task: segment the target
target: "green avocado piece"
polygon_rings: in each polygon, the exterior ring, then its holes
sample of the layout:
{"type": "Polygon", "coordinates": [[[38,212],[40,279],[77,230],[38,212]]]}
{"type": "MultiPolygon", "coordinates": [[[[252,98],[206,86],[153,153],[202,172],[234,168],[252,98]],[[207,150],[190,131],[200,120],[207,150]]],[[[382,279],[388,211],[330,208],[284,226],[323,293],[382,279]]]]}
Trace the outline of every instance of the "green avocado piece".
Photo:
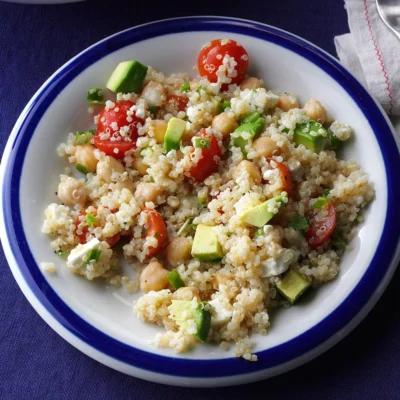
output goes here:
{"type": "Polygon", "coordinates": [[[270,207],[272,202],[276,202],[279,208],[283,202],[283,197],[284,196],[280,195],[266,201],[261,204],[254,207],[244,212],[240,217],[242,221],[259,228],[262,228],[268,221],[272,219],[276,214],[268,210],[270,207]]]}
{"type": "Polygon", "coordinates": [[[222,249],[217,236],[213,231],[211,226],[200,224],[197,226],[191,252],[192,256],[203,262],[220,260],[223,258],[223,254],[222,249]]]}
{"type": "Polygon", "coordinates": [[[237,147],[241,148],[242,152],[245,156],[247,155],[246,146],[255,139],[262,129],[264,124],[264,119],[260,118],[255,122],[250,122],[244,123],[237,128],[233,132],[243,134],[241,133],[246,132],[250,134],[250,138],[244,138],[241,134],[237,137],[232,137],[231,146],[237,147]]]}
{"type": "Polygon", "coordinates": [[[192,301],[176,300],[172,300],[172,304],[173,318],[176,322],[178,326],[187,331],[190,327],[189,320],[194,320],[197,328],[197,333],[193,335],[202,342],[206,341],[208,336],[211,325],[211,313],[205,310],[207,303],[201,302],[196,306],[192,301]]]}
{"type": "Polygon", "coordinates": [[[299,273],[292,269],[289,269],[281,280],[279,284],[277,284],[277,288],[281,295],[283,296],[293,305],[298,299],[311,285],[309,281],[302,277],[299,273]]]}
{"type": "Polygon", "coordinates": [[[324,149],[327,139],[327,132],[325,128],[321,124],[311,119],[309,123],[298,124],[294,130],[294,140],[297,145],[304,145],[308,149],[313,151],[317,153],[324,149]],[[319,131],[321,130],[325,131],[323,136],[319,131]],[[312,131],[315,135],[311,134],[312,131]]]}
{"type": "Polygon", "coordinates": [[[330,149],[334,150],[335,152],[339,151],[342,147],[343,146],[343,142],[336,137],[331,130],[332,129],[328,129],[330,149]]]}
{"type": "Polygon", "coordinates": [[[174,117],[169,120],[164,138],[164,149],[167,153],[171,150],[179,148],[179,143],[184,132],[186,127],[186,123],[184,120],[174,117]]]}
{"type": "Polygon", "coordinates": [[[107,83],[106,87],[115,93],[125,93],[138,92],[142,86],[147,73],[148,67],[142,64],[138,61],[133,60],[119,63],[118,65],[110,77],[107,83]]]}

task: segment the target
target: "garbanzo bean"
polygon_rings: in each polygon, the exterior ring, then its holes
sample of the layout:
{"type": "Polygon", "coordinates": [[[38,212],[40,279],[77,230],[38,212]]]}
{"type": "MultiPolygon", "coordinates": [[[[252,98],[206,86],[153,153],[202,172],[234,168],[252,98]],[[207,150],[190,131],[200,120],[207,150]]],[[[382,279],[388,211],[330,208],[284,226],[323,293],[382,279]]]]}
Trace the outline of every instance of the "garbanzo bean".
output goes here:
{"type": "Polygon", "coordinates": [[[172,298],[174,300],[181,300],[190,301],[194,299],[192,298],[195,298],[199,301],[201,301],[200,294],[199,290],[197,288],[193,287],[181,287],[173,293],[172,298]]]}
{"type": "Polygon", "coordinates": [[[136,157],[133,161],[133,166],[138,172],[140,176],[143,176],[147,174],[147,170],[149,166],[145,163],[143,161],[140,157],[136,157]]]}
{"type": "Polygon", "coordinates": [[[143,270],[140,276],[140,286],[141,290],[145,292],[154,291],[159,291],[167,288],[169,283],[167,277],[169,271],[164,268],[162,264],[157,261],[153,261],[148,264],[143,270]]]}
{"type": "Polygon", "coordinates": [[[328,119],[327,111],[322,105],[320,102],[314,99],[309,99],[305,104],[303,108],[304,113],[309,117],[314,120],[318,121],[319,123],[324,124],[328,119]]]}
{"type": "Polygon", "coordinates": [[[261,156],[267,157],[265,158],[270,157],[274,154],[276,154],[279,150],[279,148],[275,141],[269,137],[263,136],[254,141],[252,146],[255,151],[257,152],[258,156],[263,157],[261,156]]]}
{"type": "Polygon", "coordinates": [[[185,261],[190,258],[191,252],[191,245],[190,240],[184,237],[177,237],[171,241],[168,245],[166,249],[166,255],[168,262],[171,266],[176,267],[185,261]]]}
{"type": "Polygon", "coordinates": [[[109,156],[106,156],[100,160],[97,165],[96,171],[98,176],[106,182],[108,183],[112,182],[112,173],[115,172],[122,174],[125,170],[125,168],[122,163],[114,158],[109,156]]]}
{"type": "Polygon", "coordinates": [[[86,203],[86,190],[84,186],[81,182],[71,176],[60,182],[57,193],[59,198],[61,202],[68,206],[73,207],[78,204],[82,206],[86,203]]]}
{"type": "Polygon", "coordinates": [[[291,109],[295,108],[299,108],[299,103],[296,97],[293,96],[289,94],[285,93],[286,94],[281,95],[278,100],[277,107],[278,107],[284,111],[288,111],[291,109]]]}
{"type": "Polygon", "coordinates": [[[242,160],[238,165],[233,172],[233,177],[236,181],[243,173],[243,171],[247,171],[248,174],[250,179],[251,179],[257,184],[261,183],[261,174],[259,169],[257,165],[256,166],[253,162],[246,160],[242,160]]]}
{"type": "Polygon", "coordinates": [[[263,87],[263,80],[253,77],[250,77],[246,78],[241,82],[240,87],[241,90],[250,89],[255,89],[263,87]]]}
{"type": "Polygon", "coordinates": [[[115,185],[115,188],[120,191],[124,188],[125,188],[132,192],[133,194],[135,191],[134,185],[133,182],[129,179],[127,179],[121,182],[117,182],[115,185]]]}
{"type": "Polygon", "coordinates": [[[224,137],[229,136],[230,132],[231,133],[239,126],[236,120],[226,112],[224,112],[214,117],[212,121],[212,128],[221,133],[224,137]]]}
{"type": "Polygon", "coordinates": [[[86,168],[89,173],[94,173],[96,170],[96,168],[98,161],[94,155],[94,153],[95,147],[91,144],[86,144],[84,145],[79,145],[75,147],[75,155],[76,163],[78,163],[82,165],[86,168]]]}
{"type": "Polygon", "coordinates": [[[142,200],[144,202],[154,202],[158,199],[157,198],[161,193],[161,189],[157,184],[148,182],[143,182],[139,183],[136,189],[135,196],[138,200],[142,200]]]}

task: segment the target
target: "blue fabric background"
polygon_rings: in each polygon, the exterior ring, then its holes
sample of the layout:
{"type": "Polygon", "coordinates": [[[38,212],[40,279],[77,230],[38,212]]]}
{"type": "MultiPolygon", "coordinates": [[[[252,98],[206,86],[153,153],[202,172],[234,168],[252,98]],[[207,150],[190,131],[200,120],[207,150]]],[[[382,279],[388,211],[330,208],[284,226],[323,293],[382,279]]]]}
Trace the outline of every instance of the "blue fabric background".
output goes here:
{"type": "MultiPolygon", "coordinates": [[[[251,393],[252,398],[308,399],[400,399],[400,345],[399,294],[400,272],[396,273],[387,291],[371,313],[354,332],[331,350],[312,362],[285,375],[266,381],[239,387],[215,389],[187,389],[159,385],[133,378],[112,370],[92,360],[75,349],[53,332],[36,313],[21,293],[10,272],[2,250],[0,248],[0,399],[39,399],[43,400],[68,399],[182,399],[244,399],[251,393]]],[[[278,1],[248,0],[242,4],[237,3],[233,10],[221,1],[185,2],[181,1],[167,2],[163,8],[154,3],[122,1],[88,1],[81,3],[52,6],[30,6],[0,3],[0,152],[2,153],[10,131],[26,103],[48,76],[74,55],[95,42],[122,29],[153,20],[186,15],[224,15],[252,19],[279,27],[299,35],[334,54],[333,37],[348,31],[346,15],[342,0],[282,0],[278,1]]]]}

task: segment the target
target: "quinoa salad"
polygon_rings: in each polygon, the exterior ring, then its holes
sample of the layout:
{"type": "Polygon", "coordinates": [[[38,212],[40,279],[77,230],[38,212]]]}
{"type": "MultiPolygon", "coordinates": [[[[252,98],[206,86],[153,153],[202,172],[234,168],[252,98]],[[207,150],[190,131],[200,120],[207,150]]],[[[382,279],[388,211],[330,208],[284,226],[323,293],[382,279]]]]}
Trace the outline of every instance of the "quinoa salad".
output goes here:
{"type": "MultiPolygon", "coordinates": [[[[60,177],[57,193],[59,201],[48,205],[44,212],[43,232],[51,238],[51,247],[66,268],[85,279],[119,287],[132,294],[132,318],[163,327],[151,341],[155,346],[172,348],[177,352],[188,351],[207,342],[227,350],[233,346],[236,356],[256,362],[251,334],[267,335],[271,322],[271,309],[292,307],[307,298],[307,293],[337,278],[342,254],[351,250],[349,243],[357,233],[357,224],[363,221],[361,211],[374,198],[374,188],[355,160],[341,160],[341,150],[354,133],[350,126],[334,119],[318,100],[312,98],[301,104],[295,93],[283,92],[266,86],[261,78],[247,75],[250,56],[241,44],[229,39],[215,39],[200,48],[195,77],[184,73],[165,74],[136,60],[120,62],[103,88],[89,88],[87,94],[88,110],[94,117],[93,127],[82,127],[82,131],[71,133],[57,149],[57,153],[71,164],[60,177]]],[[[41,268],[48,273],[57,273],[57,265],[42,262],[41,268]]]]}

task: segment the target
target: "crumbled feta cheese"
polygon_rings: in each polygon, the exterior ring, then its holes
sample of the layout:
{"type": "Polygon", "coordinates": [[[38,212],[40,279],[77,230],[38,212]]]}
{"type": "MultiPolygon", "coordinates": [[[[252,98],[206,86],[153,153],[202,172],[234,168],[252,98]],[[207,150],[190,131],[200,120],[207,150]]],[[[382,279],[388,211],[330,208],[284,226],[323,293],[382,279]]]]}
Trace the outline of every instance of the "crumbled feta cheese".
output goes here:
{"type": "Polygon", "coordinates": [[[298,259],[298,253],[291,249],[284,249],[279,255],[279,256],[274,258],[272,257],[261,263],[263,270],[263,277],[265,278],[279,275],[287,271],[290,265],[298,259]]]}

